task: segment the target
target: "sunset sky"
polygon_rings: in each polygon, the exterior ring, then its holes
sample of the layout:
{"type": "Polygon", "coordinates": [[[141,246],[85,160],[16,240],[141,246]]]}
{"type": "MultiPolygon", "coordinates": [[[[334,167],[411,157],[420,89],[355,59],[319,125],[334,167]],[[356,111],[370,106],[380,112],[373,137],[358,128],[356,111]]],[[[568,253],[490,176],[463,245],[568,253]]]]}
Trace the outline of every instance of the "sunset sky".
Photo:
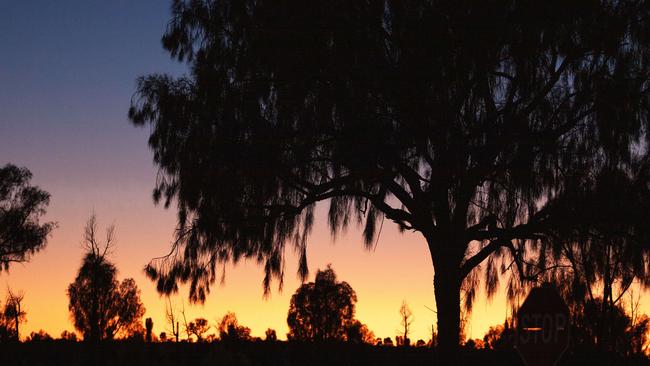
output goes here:
{"type": "MultiPolygon", "coordinates": [[[[94,211],[102,231],[110,224],[116,225],[117,245],[111,257],[119,270],[118,278],[134,277],[141,291],[147,317],[153,318],[155,334],[167,330],[164,321],[164,299],[156,293],[154,284],[144,277],[143,267],[152,258],[168,252],[175,225],[175,211],[155,206],[151,198],[156,172],[147,143],[149,128],[135,128],[128,122],[127,112],[137,76],[157,72],[181,75],[186,67],[172,60],[161,47],[160,40],[169,17],[169,2],[165,0],[63,1],[4,1],[0,14],[0,165],[11,163],[29,168],[34,175],[33,182],[52,195],[46,219],[58,222],[45,250],[35,255],[29,263],[12,266],[9,273],[0,273],[0,302],[7,287],[24,292],[27,323],[21,328],[22,337],[41,328],[57,338],[62,331],[74,329],[68,314],[66,288],[74,279],[83,255],[81,244],[84,223],[94,211]]],[[[414,313],[412,340],[428,339],[436,315],[426,307],[434,308],[432,264],[423,238],[417,233],[400,234],[393,224],[386,222],[375,250],[364,250],[361,231],[354,228],[334,239],[330,237],[323,206],[307,249],[312,281],[316,270],[331,263],[339,278],[350,283],[358,294],[357,317],[379,336],[394,338],[400,327],[399,308],[403,299],[408,302],[414,313]]],[[[185,289],[171,299],[179,306],[185,300],[188,318],[205,317],[213,324],[227,311],[235,311],[241,324],[251,327],[253,336],[262,336],[267,328],[275,328],[282,339],[287,332],[286,317],[290,297],[300,283],[296,275],[297,257],[289,251],[284,290],[279,292],[276,285],[270,299],[263,299],[263,270],[253,261],[227,266],[225,285],[215,284],[205,305],[189,306],[185,289]]],[[[480,291],[467,331],[472,338],[481,338],[489,326],[501,323],[506,315],[506,302],[501,292],[489,303],[480,291]]],[[[642,310],[649,313],[648,301],[642,301],[642,310]]]]}

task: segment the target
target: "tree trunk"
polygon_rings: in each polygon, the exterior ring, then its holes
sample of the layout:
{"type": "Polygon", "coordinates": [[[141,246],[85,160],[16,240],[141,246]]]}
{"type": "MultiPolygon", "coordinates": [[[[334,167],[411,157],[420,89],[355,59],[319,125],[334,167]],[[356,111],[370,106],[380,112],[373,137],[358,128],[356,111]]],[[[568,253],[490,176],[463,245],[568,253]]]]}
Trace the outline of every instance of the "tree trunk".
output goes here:
{"type": "Polygon", "coordinates": [[[434,283],[434,290],[436,302],[438,329],[438,347],[439,353],[443,360],[453,360],[457,358],[458,354],[460,339],[460,273],[459,266],[455,264],[453,260],[446,258],[440,258],[435,266],[434,283]],[[444,264],[440,262],[448,262],[444,264]]]}

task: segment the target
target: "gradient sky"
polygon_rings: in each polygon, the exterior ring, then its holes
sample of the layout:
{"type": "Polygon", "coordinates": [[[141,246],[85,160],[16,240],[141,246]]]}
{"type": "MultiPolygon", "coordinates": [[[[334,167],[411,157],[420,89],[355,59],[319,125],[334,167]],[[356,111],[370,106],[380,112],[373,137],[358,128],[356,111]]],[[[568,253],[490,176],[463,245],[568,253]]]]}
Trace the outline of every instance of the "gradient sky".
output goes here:
{"type": "MultiPolygon", "coordinates": [[[[97,0],[33,1],[3,1],[0,13],[0,164],[12,163],[29,168],[34,175],[33,182],[50,193],[52,197],[46,218],[58,223],[45,250],[37,254],[29,263],[12,266],[9,273],[0,273],[0,294],[8,287],[25,293],[24,308],[27,312],[27,322],[22,329],[22,336],[42,328],[56,337],[64,330],[72,330],[67,305],[66,287],[74,280],[83,254],[81,242],[85,220],[95,212],[102,231],[110,224],[116,224],[117,245],[111,257],[119,270],[118,278],[133,277],[141,290],[147,317],[153,317],[155,334],[164,331],[164,301],[143,274],[143,266],[153,257],[167,253],[175,225],[175,211],[154,206],[151,196],[156,171],[147,145],[148,129],[131,127],[126,116],[137,76],[155,72],[183,74],[185,66],[172,61],[159,43],[169,17],[169,2],[162,0],[97,0]]],[[[419,234],[399,234],[393,224],[387,222],[374,251],[364,250],[360,230],[353,228],[333,241],[325,224],[325,215],[320,214],[308,247],[308,261],[312,280],[316,269],[332,264],[340,279],[350,283],[358,294],[357,317],[379,336],[394,338],[400,326],[398,310],[403,299],[409,303],[414,313],[413,340],[428,339],[436,315],[425,307],[435,308],[432,283],[433,271],[426,244],[419,234]]],[[[252,261],[228,267],[225,285],[215,284],[205,305],[187,305],[187,290],[172,298],[178,307],[184,299],[188,318],[206,317],[212,324],[228,310],[236,312],[241,323],[252,328],[253,335],[262,337],[267,327],[275,328],[282,339],[287,332],[286,315],[290,296],[300,284],[296,276],[296,256],[289,251],[284,292],[274,291],[269,299],[263,299],[262,283],[263,271],[252,261]]],[[[501,292],[489,303],[480,292],[467,331],[473,338],[482,336],[490,325],[501,323],[506,315],[504,296],[501,292]]]]}

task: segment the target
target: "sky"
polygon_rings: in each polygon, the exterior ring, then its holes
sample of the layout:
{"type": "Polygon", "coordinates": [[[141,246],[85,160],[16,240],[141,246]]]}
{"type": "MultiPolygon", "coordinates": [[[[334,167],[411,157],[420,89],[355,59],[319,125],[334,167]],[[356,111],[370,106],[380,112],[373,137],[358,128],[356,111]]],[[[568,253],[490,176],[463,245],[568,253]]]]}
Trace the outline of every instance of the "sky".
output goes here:
{"type": "MultiPolygon", "coordinates": [[[[0,272],[0,302],[6,287],[24,293],[27,321],[21,330],[23,336],[42,328],[53,336],[73,329],[68,310],[67,286],[74,280],[83,255],[81,240],[86,220],[95,212],[102,232],[113,223],[116,227],[117,244],[110,257],[118,269],[118,280],[130,277],[136,280],[148,316],[154,320],[154,333],[169,332],[164,322],[165,298],[156,293],[154,284],[144,276],[143,269],[150,259],[168,253],[175,226],[175,211],[154,205],[151,197],[156,171],[147,142],[149,128],[135,128],[128,122],[127,113],[138,76],[153,73],[184,74],[186,66],[171,60],[159,42],[170,16],[168,0],[116,0],[16,1],[0,0],[0,166],[9,163],[27,167],[33,174],[32,182],[52,194],[45,220],[58,222],[45,249],[34,256],[28,263],[13,265],[8,273],[0,272]]],[[[364,249],[361,230],[354,227],[335,238],[330,237],[323,206],[317,210],[316,227],[308,243],[308,262],[313,280],[316,269],[331,263],[340,280],[347,281],[358,294],[357,317],[379,336],[394,338],[400,327],[399,309],[403,300],[409,304],[414,315],[412,340],[430,338],[431,325],[435,323],[432,264],[424,239],[417,233],[400,234],[393,224],[386,222],[374,251],[364,249]]],[[[301,285],[296,275],[298,257],[289,249],[283,291],[274,290],[268,299],[263,298],[263,270],[253,260],[227,266],[226,283],[214,285],[206,302],[201,305],[188,304],[186,288],[170,300],[178,307],[185,306],[188,320],[202,316],[214,324],[227,311],[234,311],[241,324],[251,327],[253,336],[262,336],[267,328],[276,329],[281,339],[287,334],[286,316],[291,295],[301,285]]],[[[503,323],[507,307],[502,290],[489,302],[480,290],[466,332],[473,338],[481,338],[489,326],[503,323]]]]}

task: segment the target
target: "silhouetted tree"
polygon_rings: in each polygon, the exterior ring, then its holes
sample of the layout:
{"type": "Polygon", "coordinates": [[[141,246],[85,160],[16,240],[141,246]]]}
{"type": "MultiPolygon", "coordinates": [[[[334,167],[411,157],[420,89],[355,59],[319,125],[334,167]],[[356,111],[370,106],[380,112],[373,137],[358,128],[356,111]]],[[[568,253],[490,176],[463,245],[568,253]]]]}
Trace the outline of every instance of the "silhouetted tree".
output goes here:
{"type": "Polygon", "coordinates": [[[175,342],[179,342],[180,331],[179,326],[179,320],[177,316],[169,296],[167,296],[167,301],[165,311],[166,319],[168,323],[171,327],[171,333],[175,338],[175,342]]]}
{"type": "Polygon", "coordinates": [[[56,225],[52,222],[41,223],[40,220],[44,214],[49,203],[50,195],[36,186],[29,185],[33,174],[25,168],[19,168],[10,164],[0,167],[0,269],[8,270],[10,263],[15,262],[19,263],[27,261],[35,253],[42,249],[46,245],[47,237],[56,225]]]}
{"type": "Polygon", "coordinates": [[[61,332],[60,339],[62,340],[72,342],[77,342],[77,337],[76,333],[65,330],[61,332]]]}
{"type": "Polygon", "coordinates": [[[357,300],[356,293],[348,283],[344,281],[338,282],[334,270],[329,266],[324,270],[318,270],[314,282],[306,283],[300,286],[292,296],[287,318],[289,329],[288,339],[302,341],[327,341],[344,340],[347,326],[353,321],[355,306],[357,300]]]}
{"type": "Polygon", "coordinates": [[[413,323],[412,312],[405,300],[404,300],[401,306],[399,311],[403,334],[402,338],[404,341],[404,345],[408,346],[410,342],[408,337],[412,323],[413,323]]]}
{"type": "Polygon", "coordinates": [[[396,346],[403,346],[405,345],[403,336],[397,335],[396,338],[395,342],[396,346]]]}
{"type": "Polygon", "coordinates": [[[167,333],[165,332],[161,332],[159,335],[160,342],[166,342],[167,340],[167,333]]]}
{"type": "Polygon", "coordinates": [[[373,332],[364,324],[357,320],[353,320],[346,326],[345,337],[346,341],[351,343],[358,344],[373,344],[375,340],[375,336],[373,332]]]}
{"type": "Polygon", "coordinates": [[[277,335],[275,330],[270,328],[268,328],[265,332],[265,341],[269,341],[272,342],[277,341],[277,335]]]}
{"type": "Polygon", "coordinates": [[[146,336],[145,338],[147,342],[152,342],[152,338],[153,332],[152,334],[153,326],[153,322],[152,318],[148,318],[145,320],[146,336]]]}
{"type": "MultiPolygon", "coordinates": [[[[636,281],[644,288],[650,287],[647,264],[650,259],[650,232],[648,228],[646,214],[650,209],[650,165],[647,156],[634,160],[629,166],[608,166],[584,178],[580,184],[555,204],[564,206],[575,217],[570,225],[559,225],[556,234],[555,245],[541,248],[549,254],[542,254],[538,263],[531,264],[528,268],[541,272],[545,266],[552,269],[546,276],[546,280],[556,282],[567,300],[578,309],[584,308],[585,304],[600,298],[601,312],[600,318],[605,319],[609,316],[615,316],[615,310],[632,284],[636,281]]],[[[607,329],[601,329],[597,345],[604,349],[615,344],[607,338],[607,329]]],[[[612,324],[615,318],[608,322],[602,320],[601,325],[612,324]]]]}
{"type": "Polygon", "coordinates": [[[483,337],[483,341],[484,347],[489,349],[498,350],[509,349],[513,347],[513,330],[508,320],[507,319],[503,325],[491,326],[483,337]]]}
{"type": "Polygon", "coordinates": [[[606,346],[609,351],[614,351],[626,356],[630,356],[636,354],[642,354],[647,343],[648,332],[650,329],[650,324],[649,319],[645,316],[641,317],[634,323],[631,318],[620,305],[616,305],[609,309],[610,311],[606,313],[602,312],[603,305],[602,299],[598,298],[594,301],[588,300],[579,311],[574,314],[572,336],[577,344],[584,348],[588,349],[592,347],[598,347],[599,342],[603,342],[599,338],[604,336],[607,341],[606,346]]]}
{"type": "MultiPolygon", "coordinates": [[[[15,341],[15,333],[14,328],[13,319],[8,318],[4,315],[4,311],[0,311],[0,342],[4,342],[15,341]]],[[[4,307],[0,307],[0,309],[4,310],[4,307]]]]}
{"type": "Polygon", "coordinates": [[[246,341],[251,339],[250,332],[251,332],[250,328],[243,326],[239,325],[235,314],[231,312],[227,312],[222,318],[219,322],[217,329],[219,333],[219,338],[223,341],[246,341]]]}
{"type": "Polygon", "coordinates": [[[480,339],[468,339],[464,344],[465,348],[474,350],[475,349],[483,349],[486,347],[485,346],[484,342],[480,339]]]}
{"type": "Polygon", "coordinates": [[[140,292],[133,279],[128,278],[119,283],[116,279],[116,267],[108,261],[107,256],[114,243],[114,226],[110,227],[107,231],[105,244],[100,243],[96,238],[97,224],[94,214],[88,221],[85,228],[83,245],[86,251],[81,267],[74,282],[68,286],[69,308],[76,329],[80,331],[86,341],[96,341],[114,338],[118,333],[128,336],[137,331],[142,331],[141,319],[145,311],[140,299],[140,292]]]}
{"type": "Polygon", "coordinates": [[[386,346],[393,346],[393,342],[391,338],[389,337],[387,337],[383,339],[383,345],[386,346]]]}
{"type": "Polygon", "coordinates": [[[21,340],[20,339],[19,325],[26,320],[26,313],[22,307],[22,302],[24,298],[24,293],[16,293],[9,289],[8,288],[6,300],[3,311],[3,315],[7,322],[7,324],[12,323],[13,327],[13,338],[17,341],[21,340]]]}
{"type": "Polygon", "coordinates": [[[29,336],[26,338],[26,342],[35,342],[52,341],[53,339],[48,333],[41,329],[37,332],[31,332],[29,336]]]}
{"type": "Polygon", "coordinates": [[[646,1],[514,1],[493,2],[397,1],[318,3],[298,1],[205,1],[173,0],[172,17],[162,42],[172,56],[190,65],[190,76],[151,75],[141,78],[128,116],[135,125],[152,124],[149,142],[159,171],[153,199],[178,204],[178,230],[171,257],[149,264],[147,274],[158,282],[159,292],[176,291],[178,282],[190,282],[190,299],[202,302],[216,276],[217,264],[245,256],[264,261],[266,291],[273,278],[282,278],[284,247],[290,241],[301,254],[299,274],[307,278],[306,241],[314,221],[316,203],[329,200],[329,223],[333,234],[355,221],[363,224],[366,246],[375,242],[377,224],[387,217],[401,229],[421,232],[433,261],[440,350],[453,353],[460,341],[460,288],[470,273],[486,259],[485,284],[488,295],[498,287],[498,259],[522,268],[527,250],[539,248],[557,222],[571,223],[572,216],[552,204],[593,168],[608,163],[623,167],[647,147],[647,129],[649,98],[649,8],[646,1]]]}
{"type": "Polygon", "coordinates": [[[627,351],[629,355],[639,355],[646,356],[648,349],[650,346],[649,338],[650,330],[650,317],[643,313],[636,321],[632,321],[628,330],[628,334],[629,346],[627,351]]]}
{"type": "Polygon", "coordinates": [[[210,328],[209,324],[207,319],[203,318],[197,318],[188,324],[188,332],[193,335],[197,337],[197,342],[201,342],[204,340],[204,336],[210,328]]]}

